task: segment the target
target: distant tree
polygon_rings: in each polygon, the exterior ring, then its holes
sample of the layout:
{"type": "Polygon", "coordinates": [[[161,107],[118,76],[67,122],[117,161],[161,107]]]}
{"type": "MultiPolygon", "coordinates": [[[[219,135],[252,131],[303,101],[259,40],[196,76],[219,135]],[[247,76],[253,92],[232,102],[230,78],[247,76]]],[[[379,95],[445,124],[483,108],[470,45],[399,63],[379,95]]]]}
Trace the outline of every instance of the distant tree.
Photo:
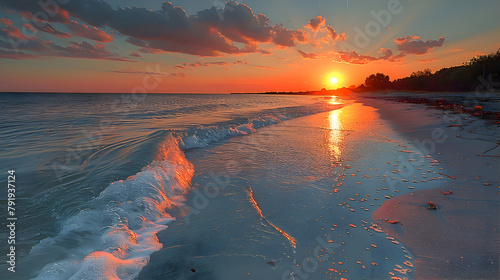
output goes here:
{"type": "Polygon", "coordinates": [[[413,72],[410,76],[410,78],[409,85],[415,90],[430,90],[429,85],[431,82],[432,73],[431,69],[427,68],[422,71],[413,72]]]}
{"type": "Polygon", "coordinates": [[[467,66],[471,75],[476,78],[479,76],[483,77],[485,79],[491,75],[497,77],[500,72],[500,49],[495,52],[487,55],[483,55],[472,58],[469,62],[463,65],[467,66]]]}
{"type": "Polygon", "coordinates": [[[422,71],[413,72],[410,76],[412,78],[424,78],[429,77],[433,74],[432,73],[431,69],[427,68],[422,71]]]}
{"type": "Polygon", "coordinates": [[[429,69],[413,72],[410,76],[398,79],[389,84],[391,88],[399,90],[412,90],[435,91],[469,91],[478,89],[478,85],[482,86],[481,90],[487,90],[494,84],[500,82],[500,49],[495,52],[487,55],[483,55],[472,58],[470,61],[460,66],[449,67],[440,69],[434,73],[429,69]],[[488,80],[488,83],[483,82],[488,80]]]}
{"type": "Polygon", "coordinates": [[[368,77],[365,80],[365,86],[371,89],[379,89],[377,90],[389,88],[390,83],[389,76],[382,73],[378,73],[376,74],[372,74],[368,77]]]}

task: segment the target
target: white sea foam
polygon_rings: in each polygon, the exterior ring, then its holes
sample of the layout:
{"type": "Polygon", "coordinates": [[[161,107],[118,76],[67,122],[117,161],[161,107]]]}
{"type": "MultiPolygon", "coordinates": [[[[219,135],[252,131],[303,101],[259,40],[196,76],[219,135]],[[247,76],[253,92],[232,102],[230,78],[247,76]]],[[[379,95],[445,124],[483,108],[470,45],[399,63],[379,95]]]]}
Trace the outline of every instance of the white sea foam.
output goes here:
{"type": "Polygon", "coordinates": [[[265,115],[249,119],[241,123],[231,124],[223,124],[199,127],[193,131],[189,132],[182,136],[179,144],[181,148],[185,150],[203,147],[207,147],[209,144],[218,142],[231,137],[245,135],[253,133],[258,129],[270,125],[280,123],[286,120],[303,116],[335,109],[342,107],[344,105],[338,104],[329,104],[320,103],[310,106],[302,106],[277,109],[265,115]]]}
{"type": "Polygon", "coordinates": [[[186,159],[177,142],[171,139],[160,149],[158,159],[147,166],[140,172],[126,180],[113,182],[96,198],[91,201],[86,209],[66,220],[60,232],[57,236],[45,239],[32,249],[32,253],[49,249],[54,246],[61,247],[68,251],[65,258],[56,260],[44,267],[35,279],[133,279],[147,263],[151,254],[162,247],[157,238],[156,233],[166,228],[168,223],[173,219],[165,210],[182,204],[194,172],[193,167],[186,159]]]}

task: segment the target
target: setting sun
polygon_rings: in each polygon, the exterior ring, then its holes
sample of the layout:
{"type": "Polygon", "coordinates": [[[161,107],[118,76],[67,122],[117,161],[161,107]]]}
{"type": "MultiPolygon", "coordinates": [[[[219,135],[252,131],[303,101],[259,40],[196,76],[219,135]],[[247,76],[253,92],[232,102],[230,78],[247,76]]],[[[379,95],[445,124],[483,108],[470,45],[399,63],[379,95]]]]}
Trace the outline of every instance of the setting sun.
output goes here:
{"type": "Polygon", "coordinates": [[[336,84],[338,82],[338,78],[336,77],[332,77],[330,80],[330,81],[332,84],[336,84]]]}

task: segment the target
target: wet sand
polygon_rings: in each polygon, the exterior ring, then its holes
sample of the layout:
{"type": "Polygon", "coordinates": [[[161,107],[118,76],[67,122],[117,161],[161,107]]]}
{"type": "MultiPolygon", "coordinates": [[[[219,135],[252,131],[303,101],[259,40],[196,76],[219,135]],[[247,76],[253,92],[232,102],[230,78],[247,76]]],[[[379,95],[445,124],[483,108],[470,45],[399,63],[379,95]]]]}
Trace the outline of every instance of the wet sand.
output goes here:
{"type": "Polygon", "coordinates": [[[178,219],[157,235],[164,248],[151,256],[150,262],[141,272],[139,279],[169,278],[182,279],[435,279],[441,278],[495,279],[498,272],[498,227],[493,225],[498,222],[498,184],[495,171],[499,167],[494,154],[496,150],[485,152],[495,146],[493,130],[483,127],[483,122],[472,119],[462,120],[454,114],[444,120],[444,111],[428,110],[422,105],[384,103],[373,100],[358,100],[358,104],[349,102],[341,109],[294,119],[260,129],[252,134],[233,138],[209,150],[195,150],[186,154],[197,170],[193,180],[193,190],[186,202],[186,216],[173,215],[178,219]],[[227,174],[227,186],[219,188],[216,195],[201,197],[213,183],[212,174],[227,174]],[[228,162],[238,163],[237,173],[224,168],[228,162]],[[429,200],[438,206],[436,211],[426,210],[429,200]],[[386,219],[399,221],[394,224],[386,223],[386,219]],[[440,193],[453,190],[449,196],[440,193]]]}
{"type": "Polygon", "coordinates": [[[385,232],[403,242],[416,258],[415,262],[417,279],[499,279],[500,229],[500,187],[499,176],[500,166],[498,159],[500,148],[496,149],[499,137],[499,127],[495,124],[486,124],[483,120],[463,114],[452,114],[446,111],[430,109],[423,105],[398,103],[363,98],[362,102],[379,109],[377,113],[391,122],[396,130],[402,133],[405,138],[411,141],[438,161],[439,166],[446,166],[449,174],[442,174],[453,180],[440,189],[421,190],[396,197],[387,201],[372,214],[373,219],[378,221],[385,232]],[[429,202],[433,202],[437,206],[437,210],[428,210],[429,202]],[[387,220],[399,221],[395,224],[383,222],[387,220]]]}
{"type": "Polygon", "coordinates": [[[329,112],[306,116],[263,128],[250,135],[232,138],[228,142],[207,151],[195,150],[187,154],[197,173],[193,178],[194,189],[186,202],[189,220],[181,216],[157,235],[164,248],[151,256],[151,261],[141,273],[139,279],[151,279],[155,277],[168,277],[178,279],[297,279],[391,279],[415,279],[414,257],[405,245],[399,241],[387,237],[371,218],[372,213],[386,200],[413,191],[408,186],[419,190],[440,188],[449,178],[436,174],[438,168],[430,165],[432,158],[424,158],[416,163],[431,170],[427,181],[415,183],[401,181],[404,175],[411,172],[410,159],[400,158],[409,155],[406,150],[417,150],[390,127],[388,120],[382,120],[372,107],[350,102],[343,108],[329,112]],[[207,174],[224,174],[226,162],[237,162],[240,172],[228,177],[227,187],[219,189],[219,194],[201,199],[212,180],[207,174]]]}

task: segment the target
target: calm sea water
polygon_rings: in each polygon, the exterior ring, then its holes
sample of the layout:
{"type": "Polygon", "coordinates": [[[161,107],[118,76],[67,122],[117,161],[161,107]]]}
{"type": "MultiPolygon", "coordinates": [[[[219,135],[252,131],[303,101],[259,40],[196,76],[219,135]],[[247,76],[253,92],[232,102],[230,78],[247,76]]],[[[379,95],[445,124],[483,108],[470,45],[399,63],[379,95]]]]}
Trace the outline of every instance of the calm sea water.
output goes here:
{"type": "MultiPolygon", "coordinates": [[[[196,173],[200,169],[216,165],[231,162],[222,160],[229,154],[218,154],[216,148],[236,136],[252,134],[260,128],[275,125],[290,119],[336,109],[340,106],[322,97],[303,96],[221,95],[152,95],[142,96],[111,94],[1,94],[0,99],[1,112],[0,135],[0,169],[5,174],[0,179],[2,186],[7,184],[7,170],[15,170],[16,174],[16,273],[9,276],[15,279],[95,279],[99,277],[130,279],[136,278],[155,252],[164,247],[156,236],[176,218],[184,217],[189,210],[181,207],[193,192],[193,176],[199,180],[210,178],[214,174],[196,173]]],[[[5,196],[0,211],[2,217],[7,217],[5,196]]],[[[2,255],[9,250],[5,241],[0,246],[2,255]]],[[[165,269],[150,268],[148,273],[158,274],[165,269]]],[[[248,148],[262,151],[263,143],[248,148]]],[[[9,265],[2,261],[0,269],[5,272],[9,265]]],[[[7,240],[7,231],[1,231],[3,240],[7,240]]],[[[249,190],[245,189],[239,195],[247,196],[249,190]]],[[[211,279],[206,275],[200,279],[211,279]]],[[[240,155],[233,152],[232,157],[240,155]]]]}

